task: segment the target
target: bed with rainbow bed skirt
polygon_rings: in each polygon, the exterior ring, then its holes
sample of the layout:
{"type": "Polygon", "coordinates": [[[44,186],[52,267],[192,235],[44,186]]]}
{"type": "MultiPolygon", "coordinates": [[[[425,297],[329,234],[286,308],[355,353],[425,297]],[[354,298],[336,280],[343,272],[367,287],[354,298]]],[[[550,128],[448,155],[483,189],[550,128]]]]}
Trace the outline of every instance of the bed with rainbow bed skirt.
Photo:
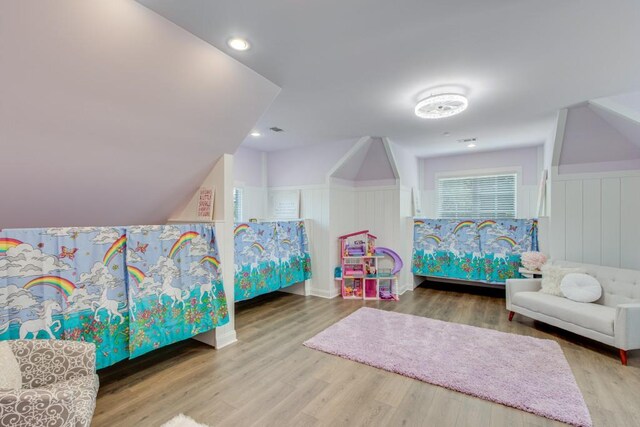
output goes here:
{"type": "Polygon", "coordinates": [[[234,231],[235,271],[235,302],[248,300],[264,294],[277,291],[305,281],[311,278],[311,264],[308,246],[308,241],[304,221],[279,221],[275,222],[262,222],[236,223],[234,231]]]}
{"type": "Polygon", "coordinates": [[[477,219],[471,220],[414,218],[414,238],[412,264],[412,271],[414,275],[463,281],[502,285],[510,278],[521,278],[519,271],[521,254],[526,251],[538,251],[537,219],[477,219]]]}
{"type": "Polygon", "coordinates": [[[125,359],[137,357],[159,348],[229,323],[229,316],[218,258],[215,228],[208,224],[178,224],[117,227],[73,227],[0,230],[0,340],[48,338],[91,342],[96,345],[98,370],[125,359]]]}

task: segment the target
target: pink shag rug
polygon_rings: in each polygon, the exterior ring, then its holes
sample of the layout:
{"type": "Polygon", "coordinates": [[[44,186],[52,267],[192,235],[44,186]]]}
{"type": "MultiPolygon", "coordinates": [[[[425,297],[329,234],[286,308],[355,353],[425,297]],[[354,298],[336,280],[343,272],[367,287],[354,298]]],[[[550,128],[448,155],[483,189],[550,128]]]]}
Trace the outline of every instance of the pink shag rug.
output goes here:
{"type": "Polygon", "coordinates": [[[554,341],[501,332],[493,330],[369,308],[362,308],[326,329],[304,343],[308,347],[430,383],[579,427],[591,427],[592,423],[589,412],[570,368],[558,343],[554,341]]]}

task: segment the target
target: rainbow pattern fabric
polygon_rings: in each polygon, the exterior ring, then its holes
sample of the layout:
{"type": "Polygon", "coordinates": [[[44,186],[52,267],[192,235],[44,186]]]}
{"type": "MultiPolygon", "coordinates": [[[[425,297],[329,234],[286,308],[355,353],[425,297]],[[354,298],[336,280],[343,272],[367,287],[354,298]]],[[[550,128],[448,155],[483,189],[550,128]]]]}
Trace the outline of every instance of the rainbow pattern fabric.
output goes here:
{"type": "Polygon", "coordinates": [[[126,236],[129,247],[127,251],[127,272],[130,278],[128,298],[130,331],[129,352],[131,359],[153,350],[185,339],[228,323],[229,319],[227,303],[223,285],[214,227],[204,224],[128,227],[126,236]]]}
{"type": "Polygon", "coordinates": [[[7,229],[0,231],[0,340],[23,338],[53,338],[94,342],[97,347],[97,363],[99,368],[111,365],[128,357],[129,351],[126,263],[125,229],[120,227],[80,227],[76,228],[7,229]]]}
{"type": "Polygon", "coordinates": [[[53,338],[94,342],[97,347],[97,367],[102,368],[219,326],[228,322],[227,305],[220,274],[219,256],[215,242],[215,231],[211,226],[200,224],[161,226],[48,228],[38,229],[5,229],[0,231],[0,340],[23,338],[53,338]]]}
{"type": "Polygon", "coordinates": [[[308,242],[304,222],[294,221],[282,221],[280,222],[246,223],[239,223],[235,225],[234,237],[235,259],[235,301],[242,301],[305,281],[311,277],[311,265],[308,247],[308,242]]]}
{"type": "Polygon", "coordinates": [[[518,271],[520,264],[520,254],[525,251],[538,250],[537,227],[537,219],[516,219],[458,220],[415,218],[414,223],[414,242],[412,270],[415,275],[452,278],[474,281],[503,284],[509,278],[521,277],[518,271]]]}

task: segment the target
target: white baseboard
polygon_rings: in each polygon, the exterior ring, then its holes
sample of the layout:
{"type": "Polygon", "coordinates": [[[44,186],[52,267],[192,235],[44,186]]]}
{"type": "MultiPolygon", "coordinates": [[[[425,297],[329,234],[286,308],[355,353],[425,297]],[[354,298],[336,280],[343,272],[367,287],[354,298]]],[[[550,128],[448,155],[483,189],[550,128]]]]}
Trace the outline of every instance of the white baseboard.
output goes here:
{"type": "Polygon", "coordinates": [[[413,292],[414,289],[413,284],[405,284],[405,285],[400,287],[399,290],[399,295],[401,295],[409,291],[413,292]]]}
{"type": "Polygon", "coordinates": [[[237,342],[237,335],[235,329],[226,332],[223,334],[219,334],[216,336],[215,347],[216,349],[220,349],[236,342],[237,342]]]}
{"type": "Polygon", "coordinates": [[[209,331],[201,333],[191,338],[193,339],[206,344],[217,349],[219,349],[229,345],[237,341],[236,331],[234,330],[225,331],[224,333],[219,333],[218,329],[214,329],[209,331]]]}
{"type": "Polygon", "coordinates": [[[310,295],[328,299],[336,298],[334,297],[338,296],[337,294],[333,295],[332,294],[331,292],[325,289],[320,289],[311,287],[310,290],[310,295]]]}

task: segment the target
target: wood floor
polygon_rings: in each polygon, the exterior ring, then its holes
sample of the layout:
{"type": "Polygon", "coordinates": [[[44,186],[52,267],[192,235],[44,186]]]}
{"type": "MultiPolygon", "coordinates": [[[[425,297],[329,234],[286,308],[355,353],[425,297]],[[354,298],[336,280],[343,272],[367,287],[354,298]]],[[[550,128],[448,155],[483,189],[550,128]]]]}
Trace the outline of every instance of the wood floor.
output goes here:
{"type": "Polygon", "coordinates": [[[404,294],[398,303],[346,301],[338,298],[331,300],[277,293],[237,307],[236,324],[239,342],[217,351],[193,340],[186,341],[100,371],[101,384],[93,426],[158,426],[181,412],[211,426],[357,426],[553,426],[562,424],[540,417],[306,348],[301,343],[363,305],[526,335],[557,340],[563,348],[591,413],[595,426],[640,426],[640,352],[629,352],[629,367],[621,367],[616,350],[516,315],[513,322],[508,322],[503,299],[496,290],[452,292],[449,285],[437,289],[420,287],[404,294]]]}

